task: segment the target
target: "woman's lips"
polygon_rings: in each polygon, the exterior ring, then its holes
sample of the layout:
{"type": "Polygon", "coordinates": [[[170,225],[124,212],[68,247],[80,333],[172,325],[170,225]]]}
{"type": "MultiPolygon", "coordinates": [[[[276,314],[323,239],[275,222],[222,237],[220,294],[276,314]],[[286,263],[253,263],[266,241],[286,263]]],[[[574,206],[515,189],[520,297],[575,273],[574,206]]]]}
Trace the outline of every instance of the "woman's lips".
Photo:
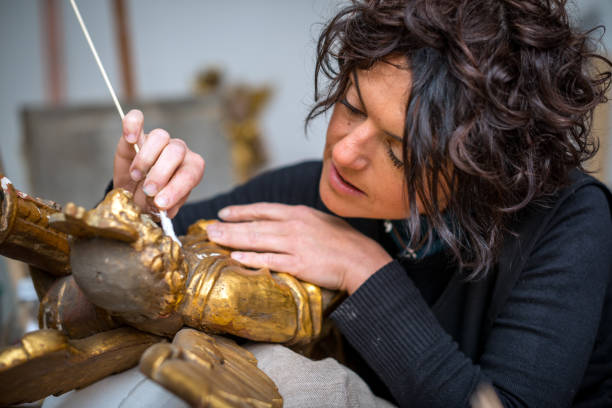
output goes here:
{"type": "Polygon", "coordinates": [[[331,186],[337,191],[341,193],[353,195],[364,195],[365,193],[361,190],[356,187],[342,177],[336,168],[334,164],[330,162],[330,173],[329,177],[331,186]]]}

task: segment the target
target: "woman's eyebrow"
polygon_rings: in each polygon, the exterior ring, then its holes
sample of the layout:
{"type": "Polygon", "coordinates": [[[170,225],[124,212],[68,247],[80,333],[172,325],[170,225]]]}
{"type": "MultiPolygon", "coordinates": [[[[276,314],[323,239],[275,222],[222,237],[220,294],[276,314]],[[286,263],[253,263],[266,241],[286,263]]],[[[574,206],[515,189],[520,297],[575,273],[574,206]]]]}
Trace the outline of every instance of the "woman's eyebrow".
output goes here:
{"type": "Polygon", "coordinates": [[[402,142],[403,140],[403,138],[391,133],[392,132],[384,131],[385,134],[390,137],[397,140],[397,141],[402,142]]]}

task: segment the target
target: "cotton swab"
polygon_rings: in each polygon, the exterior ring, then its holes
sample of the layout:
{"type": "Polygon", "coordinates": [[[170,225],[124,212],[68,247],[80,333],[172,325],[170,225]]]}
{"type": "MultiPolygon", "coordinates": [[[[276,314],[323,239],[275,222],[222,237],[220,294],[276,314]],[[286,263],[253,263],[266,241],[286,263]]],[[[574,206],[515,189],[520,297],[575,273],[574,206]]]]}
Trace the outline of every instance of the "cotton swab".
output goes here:
{"type": "MultiPolygon", "coordinates": [[[[78,21],[80,25],[94,57],[113,100],[121,118],[123,120],[124,116],[125,116],[117,97],[112,86],[101,61],[87,29],[76,4],[75,0],[70,0],[72,6],[78,21]]],[[[136,144],[134,146],[138,153],[138,148],[136,144]]]]}
{"type": "MultiPolygon", "coordinates": [[[[72,7],[93,55],[116,107],[122,120],[123,120],[125,116],[114,90],[108,77],[91,38],[77,6],[75,0],[70,0],[72,7]]],[[[163,231],[168,236],[180,246],[182,246],[175,233],[173,227],[171,220],[169,219],[165,210],[161,210],[159,213],[163,231]]],[[[139,148],[137,144],[132,144],[137,154],[139,152],[139,148]]]]}

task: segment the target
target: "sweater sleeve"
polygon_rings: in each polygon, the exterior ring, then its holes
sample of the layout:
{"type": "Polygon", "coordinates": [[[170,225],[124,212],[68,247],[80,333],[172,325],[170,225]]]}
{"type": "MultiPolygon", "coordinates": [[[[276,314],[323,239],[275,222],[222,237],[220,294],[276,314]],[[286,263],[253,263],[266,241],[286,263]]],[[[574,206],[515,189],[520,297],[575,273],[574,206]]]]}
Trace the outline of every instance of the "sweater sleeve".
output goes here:
{"type": "Polygon", "coordinates": [[[607,199],[598,187],[588,186],[579,190],[560,207],[535,248],[485,342],[485,348],[478,365],[469,359],[440,325],[418,290],[397,261],[389,263],[370,278],[332,314],[332,318],[349,341],[386,384],[400,406],[425,407],[467,406],[471,395],[480,382],[491,382],[504,406],[531,406],[546,407],[569,406],[582,380],[596,337],[612,266],[612,222],[607,199]]]}
{"type": "Polygon", "coordinates": [[[177,234],[181,235],[186,233],[188,226],[200,219],[216,219],[218,211],[227,206],[263,202],[273,202],[294,205],[301,204],[322,210],[323,205],[319,198],[318,191],[319,178],[321,170],[321,161],[311,161],[263,173],[244,184],[226,193],[210,199],[188,204],[182,207],[178,214],[172,221],[177,234]]]}

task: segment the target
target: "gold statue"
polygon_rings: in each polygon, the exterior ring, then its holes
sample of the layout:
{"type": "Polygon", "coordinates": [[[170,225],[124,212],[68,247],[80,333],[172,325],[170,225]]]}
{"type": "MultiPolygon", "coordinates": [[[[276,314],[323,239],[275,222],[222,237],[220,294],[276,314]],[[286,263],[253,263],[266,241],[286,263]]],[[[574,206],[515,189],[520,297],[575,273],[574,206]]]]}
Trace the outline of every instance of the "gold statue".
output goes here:
{"type": "Polygon", "coordinates": [[[257,368],[255,358],[231,340],[212,334],[229,334],[253,340],[304,346],[321,334],[324,309],[332,303],[333,293],[296,279],[290,275],[266,270],[249,270],[228,256],[230,251],[208,240],[205,227],[210,221],[198,221],[190,227],[186,236],[181,237],[182,247],[163,234],[161,228],[132,202],[130,193],[120,189],[111,191],[96,208],[89,211],[69,203],[62,212],[56,205],[19,193],[3,178],[0,200],[0,254],[32,264],[32,277],[41,300],[39,316],[40,331],[27,334],[19,344],[0,351],[0,405],[27,402],[87,385],[104,377],[135,365],[144,350],[149,349],[140,360],[141,371],[192,405],[229,406],[244,404],[248,406],[279,406],[283,403],[273,382],[257,368]],[[173,343],[150,346],[176,334],[173,343]]]}

